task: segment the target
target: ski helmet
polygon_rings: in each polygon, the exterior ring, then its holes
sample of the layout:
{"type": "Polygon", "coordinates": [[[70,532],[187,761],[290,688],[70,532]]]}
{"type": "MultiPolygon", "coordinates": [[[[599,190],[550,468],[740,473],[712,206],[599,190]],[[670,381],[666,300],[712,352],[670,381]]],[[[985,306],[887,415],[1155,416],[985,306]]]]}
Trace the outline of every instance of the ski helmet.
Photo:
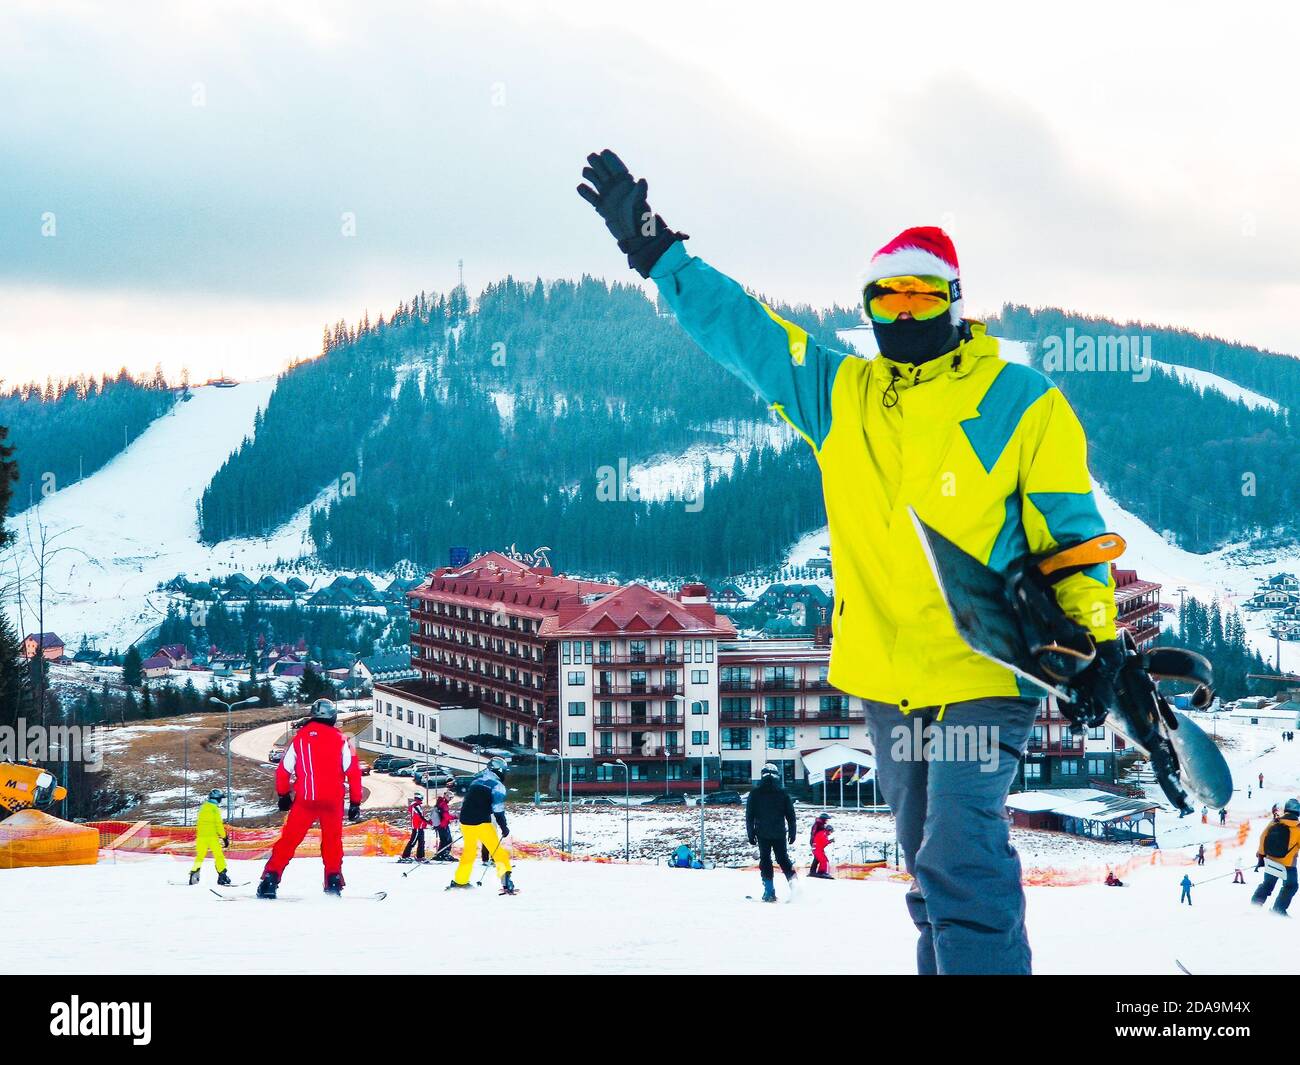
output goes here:
{"type": "Polygon", "coordinates": [[[761,777],[768,777],[779,778],[780,774],[779,768],[773,762],[766,762],[761,769],[761,777]]]}
{"type": "Polygon", "coordinates": [[[422,804],[422,798],[421,793],[417,791],[413,796],[411,802],[415,804],[422,804]]]}
{"type": "Polygon", "coordinates": [[[208,801],[215,803],[219,803],[225,798],[225,794],[223,790],[219,788],[213,788],[208,795],[208,801]]]}
{"type": "Polygon", "coordinates": [[[332,724],[336,721],[338,712],[335,703],[328,699],[318,699],[312,704],[308,716],[310,720],[332,724]]]}
{"type": "Polygon", "coordinates": [[[1291,816],[1300,815],[1300,801],[1293,797],[1286,800],[1284,807],[1284,814],[1291,816]]]}
{"type": "Polygon", "coordinates": [[[506,761],[499,756],[495,756],[487,763],[487,769],[497,775],[501,775],[506,771],[507,765],[506,761]]]}

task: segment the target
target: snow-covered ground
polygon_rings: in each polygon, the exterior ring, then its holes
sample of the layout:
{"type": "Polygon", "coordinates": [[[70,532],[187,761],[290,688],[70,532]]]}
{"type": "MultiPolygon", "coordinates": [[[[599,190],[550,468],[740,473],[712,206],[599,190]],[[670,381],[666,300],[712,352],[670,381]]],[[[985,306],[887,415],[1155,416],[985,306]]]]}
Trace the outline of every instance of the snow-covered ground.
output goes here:
{"type": "MultiPolygon", "coordinates": [[[[516,864],[517,897],[500,897],[492,874],[475,891],[443,892],[451,865],[417,868],[408,879],[390,858],[349,858],[345,863],[349,897],[381,890],[391,892],[385,901],[335,900],[321,895],[321,867],[317,859],[298,859],[287,869],[281,892],[300,901],[223,903],[206,890],[215,877],[208,865],[203,887],[174,886],[188,867],[182,860],[154,857],[75,868],[0,871],[0,912],[39,912],[45,919],[11,923],[5,934],[5,963],[16,971],[91,973],[199,972],[224,974],[341,972],[682,973],[912,973],[915,937],[904,908],[905,881],[882,872],[865,881],[802,882],[792,905],[762,906],[745,898],[760,893],[757,872],[732,870],[677,871],[661,866],[525,860],[516,864]],[[322,921],[345,920],[345,935],[321,935],[322,921]]],[[[1289,926],[1247,904],[1250,887],[1231,883],[1232,859],[1220,859],[1201,867],[1154,866],[1128,874],[1125,886],[1028,887],[1028,919],[1037,973],[1177,973],[1176,960],[1195,973],[1300,973],[1289,926]],[[1194,877],[1193,906],[1178,905],[1179,881],[1189,868],[1194,877]]],[[[235,882],[255,881],[260,862],[231,862],[235,882]]],[[[251,882],[234,893],[251,895],[251,882]]]]}

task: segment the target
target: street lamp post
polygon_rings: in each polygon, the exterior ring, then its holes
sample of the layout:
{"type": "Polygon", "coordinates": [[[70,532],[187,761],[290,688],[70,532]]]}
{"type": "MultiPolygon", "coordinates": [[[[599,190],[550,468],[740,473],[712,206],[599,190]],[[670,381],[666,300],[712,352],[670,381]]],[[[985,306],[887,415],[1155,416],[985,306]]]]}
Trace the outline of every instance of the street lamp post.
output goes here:
{"type": "MultiPolygon", "coordinates": [[[[766,708],[759,711],[763,724],[762,728],[763,732],[763,760],[762,764],[765,765],[768,760],[768,714],[766,708]]],[[[761,774],[761,765],[760,767],[760,776],[761,774]]]]}
{"type": "MultiPolygon", "coordinates": [[[[706,765],[706,745],[701,743],[700,792],[699,804],[700,808],[700,836],[699,859],[703,861],[705,842],[705,823],[704,812],[706,765]]],[[[674,701],[682,704],[683,714],[683,732],[687,729],[685,710],[686,697],[680,694],[673,696],[674,701]]]]}
{"type": "Polygon", "coordinates": [[[617,766],[623,769],[625,777],[625,863],[630,863],[630,771],[628,766],[621,758],[612,763],[602,763],[603,767],[610,768],[617,766]]]}
{"type": "Polygon", "coordinates": [[[534,749],[535,773],[534,807],[538,807],[540,799],[540,764],[542,739],[540,726],[545,718],[537,717],[535,723],[534,749]]]}
{"type": "Polygon", "coordinates": [[[225,708],[227,715],[227,730],[226,742],[227,760],[226,821],[233,820],[232,807],[232,713],[234,709],[259,704],[259,697],[253,696],[230,704],[214,696],[209,701],[225,708]]]}
{"type": "Polygon", "coordinates": [[[565,759],[562,753],[554,747],[550,753],[559,759],[559,771],[557,779],[557,786],[560,797],[559,809],[561,816],[561,823],[560,844],[562,855],[565,851],[565,804],[564,781],[565,759]]]}

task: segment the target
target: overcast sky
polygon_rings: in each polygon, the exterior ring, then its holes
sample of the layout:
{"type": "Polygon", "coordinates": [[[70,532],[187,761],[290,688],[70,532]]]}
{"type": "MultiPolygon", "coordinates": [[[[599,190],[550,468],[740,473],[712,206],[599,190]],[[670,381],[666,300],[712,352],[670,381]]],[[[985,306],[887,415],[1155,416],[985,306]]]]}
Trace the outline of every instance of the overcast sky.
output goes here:
{"type": "Polygon", "coordinates": [[[1183,325],[1300,354],[1300,214],[1295,201],[1300,154],[1292,103],[1300,19],[1293,4],[1107,3],[746,4],[667,0],[639,6],[602,2],[316,3],[91,3],[9,0],[0,11],[0,375],[10,381],[127,366],[256,377],[317,351],[325,322],[379,313],[420,289],[449,290],[461,258],[471,294],[498,277],[631,276],[600,222],[573,190],[587,151],[610,145],[650,182],[651,203],[673,227],[692,233],[690,248],[753,288],[788,301],[856,303],[858,277],[872,250],[906,225],[943,224],[958,247],[969,313],[994,311],[1006,300],[1183,325]]]}

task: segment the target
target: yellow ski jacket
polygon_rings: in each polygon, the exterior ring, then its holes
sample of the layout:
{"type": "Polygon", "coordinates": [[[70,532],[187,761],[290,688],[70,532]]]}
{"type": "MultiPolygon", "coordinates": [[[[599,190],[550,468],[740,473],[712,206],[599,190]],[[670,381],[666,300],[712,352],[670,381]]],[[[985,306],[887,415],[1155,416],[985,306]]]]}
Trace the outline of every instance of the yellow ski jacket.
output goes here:
{"type": "Polygon", "coordinates": [[[196,842],[215,839],[219,840],[227,835],[219,806],[215,802],[205,801],[200,805],[196,820],[196,842]]]}
{"type": "MultiPolygon", "coordinates": [[[[823,346],[676,242],[650,272],[662,297],[701,348],[753,388],[812,446],[821,469],[835,583],[830,683],[849,694],[913,709],[993,696],[1039,695],[1011,672],[969,650],[957,634],[922,550],[907,508],[966,551],[1001,572],[1024,553],[1040,554],[1105,532],[1091,491],[1083,429],[1062,394],[1045,375],[1028,366],[1006,362],[981,322],[968,322],[967,337],[955,351],[920,366],[858,357],[823,346]]],[[[1116,638],[1114,584],[1108,564],[1098,564],[1055,585],[1061,608],[1101,641],[1116,638]]]]}

